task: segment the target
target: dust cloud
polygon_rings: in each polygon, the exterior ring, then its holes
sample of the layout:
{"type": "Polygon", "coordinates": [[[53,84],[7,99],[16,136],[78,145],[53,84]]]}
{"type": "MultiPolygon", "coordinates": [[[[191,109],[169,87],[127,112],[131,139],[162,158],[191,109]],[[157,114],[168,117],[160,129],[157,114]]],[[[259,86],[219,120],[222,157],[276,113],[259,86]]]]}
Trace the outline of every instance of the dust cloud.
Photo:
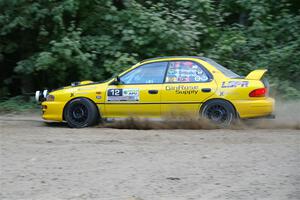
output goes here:
{"type": "Polygon", "coordinates": [[[248,127],[250,128],[263,129],[293,129],[300,130],[300,101],[277,101],[276,103],[275,112],[276,118],[274,119],[259,119],[247,120],[243,123],[248,127]]]}
{"type": "Polygon", "coordinates": [[[215,125],[204,119],[200,120],[189,118],[172,119],[154,120],[135,118],[130,118],[128,119],[115,121],[111,123],[105,123],[99,126],[102,127],[108,128],[127,129],[146,130],[157,129],[191,129],[195,130],[200,129],[206,129],[208,130],[220,128],[216,125],[215,125]]]}
{"type": "Polygon", "coordinates": [[[190,129],[194,130],[201,129],[207,130],[224,128],[229,129],[291,129],[300,130],[300,101],[291,101],[287,102],[277,102],[275,110],[276,119],[252,119],[240,120],[228,127],[224,127],[216,125],[211,123],[205,119],[197,119],[186,116],[167,117],[167,118],[160,120],[155,120],[136,118],[131,118],[123,120],[119,120],[99,125],[99,127],[111,128],[124,129],[149,130],[154,129],[190,129]]]}

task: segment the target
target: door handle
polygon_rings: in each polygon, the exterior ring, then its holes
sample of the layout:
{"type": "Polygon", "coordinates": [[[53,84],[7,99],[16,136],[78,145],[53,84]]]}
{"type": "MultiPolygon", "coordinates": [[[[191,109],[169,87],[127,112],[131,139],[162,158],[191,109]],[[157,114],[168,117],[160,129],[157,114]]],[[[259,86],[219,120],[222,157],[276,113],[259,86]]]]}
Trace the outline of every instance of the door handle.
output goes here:
{"type": "Polygon", "coordinates": [[[158,94],[158,90],[148,90],[148,93],[151,94],[158,94]]]}
{"type": "Polygon", "coordinates": [[[200,91],[205,92],[211,92],[211,88],[202,88],[202,90],[200,91]]]}

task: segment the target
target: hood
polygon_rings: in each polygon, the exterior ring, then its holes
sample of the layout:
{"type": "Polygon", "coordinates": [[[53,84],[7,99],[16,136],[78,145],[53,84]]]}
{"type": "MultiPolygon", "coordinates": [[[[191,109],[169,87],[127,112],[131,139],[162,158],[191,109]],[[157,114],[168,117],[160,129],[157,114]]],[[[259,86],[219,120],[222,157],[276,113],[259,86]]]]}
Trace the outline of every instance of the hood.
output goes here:
{"type": "Polygon", "coordinates": [[[73,82],[72,81],[71,86],[75,87],[73,86],[78,86],[90,84],[94,83],[95,82],[88,80],[84,80],[86,81],[73,82]]]}
{"type": "Polygon", "coordinates": [[[90,85],[102,83],[103,82],[94,82],[89,80],[85,80],[85,81],[72,82],[71,85],[62,87],[55,89],[51,90],[51,92],[57,91],[60,90],[72,88],[77,87],[88,85],[90,85]]]}

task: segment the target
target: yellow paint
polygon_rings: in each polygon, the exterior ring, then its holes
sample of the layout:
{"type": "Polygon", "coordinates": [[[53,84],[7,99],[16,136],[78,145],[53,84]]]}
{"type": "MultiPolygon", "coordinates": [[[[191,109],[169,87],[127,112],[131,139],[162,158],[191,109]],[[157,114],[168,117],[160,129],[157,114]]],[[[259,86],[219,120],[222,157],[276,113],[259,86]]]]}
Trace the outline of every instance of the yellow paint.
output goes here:
{"type": "Polygon", "coordinates": [[[258,117],[271,114],[274,110],[274,99],[267,97],[249,97],[249,93],[255,89],[264,87],[263,83],[259,80],[267,70],[256,70],[252,72],[245,78],[231,79],[227,77],[221,72],[205,61],[195,57],[176,57],[174,58],[160,58],[138,63],[129,69],[120,74],[120,76],[144,64],[160,61],[169,61],[184,60],[193,61],[199,63],[203,66],[212,74],[213,78],[210,82],[202,83],[174,83],[152,84],[130,85],[112,85],[113,79],[103,83],[92,83],[89,81],[82,81],[81,85],[73,87],[69,86],[49,93],[55,96],[55,101],[43,102],[42,105],[48,107],[43,109],[43,118],[47,120],[63,121],[63,111],[68,102],[75,98],[88,98],[96,104],[102,117],[162,117],[170,114],[174,115],[184,113],[188,113],[198,117],[202,104],[211,99],[223,99],[232,103],[241,118],[258,117]],[[108,89],[139,89],[139,101],[114,102],[109,102],[107,98],[107,93],[108,89]],[[212,92],[202,92],[202,88],[210,88],[212,92]],[[149,94],[148,90],[157,90],[158,94],[149,94]],[[233,87],[234,83],[238,83],[238,86],[233,87]],[[181,90],[178,92],[177,88],[184,88],[181,90]]]}
{"type": "Polygon", "coordinates": [[[260,70],[255,70],[249,73],[245,78],[245,79],[252,80],[260,80],[267,71],[266,69],[262,69],[260,70]]]}

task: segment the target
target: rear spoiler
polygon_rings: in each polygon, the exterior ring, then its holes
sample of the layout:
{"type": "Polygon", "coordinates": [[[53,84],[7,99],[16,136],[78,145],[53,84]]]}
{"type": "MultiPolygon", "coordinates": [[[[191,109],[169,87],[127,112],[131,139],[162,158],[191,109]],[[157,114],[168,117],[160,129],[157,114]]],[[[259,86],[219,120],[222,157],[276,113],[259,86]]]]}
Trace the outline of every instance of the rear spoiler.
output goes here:
{"type": "Polygon", "coordinates": [[[259,69],[261,70],[255,70],[249,73],[245,78],[245,79],[250,80],[261,80],[264,75],[268,70],[264,69],[259,69]]]}

